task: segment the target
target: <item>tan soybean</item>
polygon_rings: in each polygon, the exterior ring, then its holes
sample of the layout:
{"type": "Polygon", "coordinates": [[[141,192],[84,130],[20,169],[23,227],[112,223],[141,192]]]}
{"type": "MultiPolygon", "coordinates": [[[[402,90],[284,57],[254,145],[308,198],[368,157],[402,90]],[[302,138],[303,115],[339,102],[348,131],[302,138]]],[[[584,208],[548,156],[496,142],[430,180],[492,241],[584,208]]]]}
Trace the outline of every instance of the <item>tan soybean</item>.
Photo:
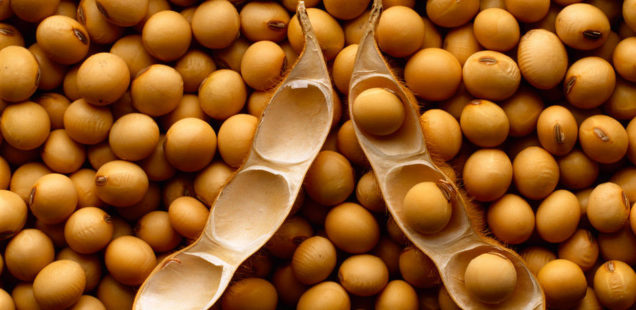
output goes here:
{"type": "Polygon", "coordinates": [[[65,239],[71,249],[81,254],[91,254],[101,250],[111,241],[113,230],[113,225],[108,214],[101,209],[94,207],[85,207],[74,212],[65,223],[64,232],[65,239]]]}
{"type": "Polygon", "coordinates": [[[597,185],[590,194],[586,211],[587,217],[594,228],[600,232],[605,233],[612,233],[620,230],[628,220],[631,205],[627,196],[620,186],[611,182],[608,182],[597,185]]]}
{"type": "Polygon", "coordinates": [[[567,52],[563,44],[557,36],[553,32],[543,29],[532,29],[524,34],[520,39],[517,50],[517,60],[521,73],[525,79],[533,86],[540,89],[550,89],[558,85],[563,79],[566,73],[568,66],[568,57],[567,52]]]}
{"type": "Polygon", "coordinates": [[[425,29],[425,25],[421,16],[412,8],[401,6],[394,6],[386,9],[381,15],[376,30],[375,34],[378,46],[384,52],[395,57],[407,57],[419,50],[423,44],[425,29]]]}
{"type": "Polygon", "coordinates": [[[333,151],[321,151],[312,164],[305,178],[303,187],[310,198],[323,205],[330,206],[341,203],[347,199],[353,191],[355,186],[354,179],[354,172],[352,166],[345,157],[338,153],[333,151]]]}
{"type": "Polygon", "coordinates": [[[202,120],[194,118],[187,118],[179,120],[168,129],[164,143],[164,150],[166,158],[171,165],[182,171],[190,172],[200,170],[210,163],[216,152],[217,142],[217,138],[213,128],[206,122],[202,120]]]}
{"type": "Polygon", "coordinates": [[[447,226],[451,219],[452,213],[452,207],[450,201],[450,194],[444,188],[444,187],[433,182],[422,182],[415,185],[408,190],[404,198],[402,207],[407,224],[416,231],[423,234],[433,234],[441,231],[447,226]]]}
{"type": "Polygon", "coordinates": [[[90,41],[90,37],[85,27],[77,21],[69,17],[59,15],[56,15],[45,18],[37,27],[36,34],[36,39],[38,44],[45,52],[50,59],[58,63],[67,65],[77,63],[86,57],[89,49],[90,41]]]}
{"type": "Polygon", "coordinates": [[[35,92],[38,87],[40,80],[40,68],[36,59],[32,53],[24,47],[18,46],[9,46],[0,50],[0,77],[3,81],[0,88],[0,99],[12,102],[18,102],[26,100],[35,92]]]}
{"type": "Polygon", "coordinates": [[[11,11],[19,18],[27,22],[36,23],[40,21],[46,17],[55,14],[56,9],[60,2],[60,0],[10,0],[11,11]]]}
{"type": "Polygon", "coordinates": [[[248,40],[253,41],[268,40],[276,42],[282,41],[286,35],[287,26],[290,20],[289,14],[281,4],[272,1],[270,2],[249,2],[242,8],[240,12],[241,34],[245,36],[248,40]]]}
{"type": "Polygon", "coordinates": [[[140,160],[150,156],[155,149],[160,137],[159,132],[159,127],[155,121],[147,115],[140,113],[131,113],[123,116],[115,121],[112,126],[109,133],[109,144],[112,151],[117,157],[124,160],[133,161],[140,160]]]}
{"type": "Polygon", "coordinates": [[[234,40],[239,36],[240,24],[240,19],[238,11],[231,2],[224,0],[218,1],[204,2],[198,6],[192,18],[192,32],[197,41],[208,48],[217,49],[225,48],[231,45],[234,40]]]}
{"type": "Polygon", "coordinates": [[[74,211],[77,207],[78,199],[77,192],[73,183],[70,178],[65,175],[56,173],[50,173],[39,178],[32,187],[28,202],[30,210],[36,218],[46,224],[56,224],[64,222],[74,211]]]}
{"type": "Polygon", "coordinates": [[[530,205],[526,200],[519,196],[514,194],[506,194],[489,206],[486,216],[488,226],[496,238],[508,244],[520,244],[528,240],[534,231],[535,223],[535,215],[530,205]]]}
{"type": "Polygon", "coordinates": [[[177,70],[169,66],[161,64],[154,64],[139,72],[131,84],[130,90],[132,98],[132,103],[135,109],[150,116],[159,116],[167,114],[176,108],[183,96],[183,79],[177,70]]]}
{"type": "Polygon", "coordinates": [[[598,162],[607,164],[617,162],[626,154],[628,146],[628,135],[623,125],[616,120],[606,115],[595,115],[586,119],[579,127],[579,141],[583,150],[587,156],[598,162]]]}
{"type": "Polygon", "coordinates": [[[537,121],[544,108],[544,103],[540,96],[535,91],[528,88],[522,87],[511,97],[502,103],[501,106],[505,113],[509,121],[509,135],[512,137],[519,137],[526,136],[533,132],[537,127],[537,121]]]}
{"type": "Polygon", "coordinates": [[[333,64],[332,74],[333,78],[333,82],[336,87],[340,92],[344,94],[348,94],[349,83],[351,78],[352,73],[355,59],[357,54],[358,44],[350,44],[341,50],[335,58],[333,64]]]}
{"type": "Polygon", "coordinates": [[[385,203],[381,193],[375,176],[371,170],[360,177],[356,186],[356,198],[359,203],[366,208],[373,212],[378,212],[376,213],[384,212],[386,209],[385,203]]]}
{"type": "Polygon", "coordinates": [[[584,274],[580,267],[574,263],[564,259],[556,259],[546,264],[540,271],[537,278],[545,293],[547,304],[556,309],[566,309],[583,299],[586,293],[587,286],[587,282],[584,274]]]}
{"type": "Polygon", "coordinates": [[[616,46],[613,53],[613,65],[617,73],[623,78],[632,82],[636,82],[636,62],[633,57],[630,57],[630,51],[633,51],[636,46],[636,38],[630,37],[619,42],[616,46]]]}
{"type": "Polygon", "coordinates": [[[636,303],[636,274],[632,268],[627,264],[622,261],[611,260],[604,263],[595,273],[593,282],[595,291],[599,301],[602,305],[610,309],[627,309],[636,303]]]}
{"type": "Polygon", "coordinates": [[[519,41],[520,34],[519,25],[514,16],[504,9],[498,8],[490,8],[479,12],[475,18],[473,27],[475,35],[480,44],[487,49],[499,51],[507,51],[513,49],[519,41]]]}
{"type": "Polygon", "coordinates": [[[557,258],[555,254],[549,250],[543,247],[535,246],[531,246],[521,251],[520,254],[525,262],[525,263],[532,273],[536,276],[539,272],[541,268],[549,262],[557,258]]]}
{"type": "Polygon", "coordinates": [[[64,248],[58,252],[56,256],[56,260],[69,260],[77,262],[81,266],[84,271],[86,278],[86,286],[84,291],[87,292],[92,290],[96,288],[102,278],[102,259],[101,254],[97,253],[93,254],[80,254],[76,252],[69,248],[64,248]]]}
{"type": "Polygon", "coordinates": [[[368,6],[371,1],[369,0],[348,1],[344,0],[322,0],[325,8],[329,14],[339,19],[344,20],[349,20],[361,15],[368,6]]]}
{"type": "Polygon", "coordinates": [[[25,225],[28,213],[27,207],[25,203],[18,194],[8,190],[3,190],[0,190],[0,239],[4,240],[12,237],[21,230],[25,225]]]}
{"type": "Polygon", "coordinates": [[[194,179],[194,191],[198,199],[202,201],[205,204],[209,206],[213,203],[221,189],[233,174],[234,169],[229,166],[222,161],[217,160],[212,162],[209,166],[201,170],[194,179]]]}
{"type": "MultiPolygon", "coordinates": [[[[315,34],[321,47],[324,57],[328,60],[334,59],[338,53],[344,46],[345,39],[343,30],[336,20],[326,12],[320,9],[314,8],[308,8],[307,12],[315,34]]],[[[297,15],[294,15],[289,23],[288,28],[287,37],[291,45],[298,54],[304,47],[304,37],[301,30],[297,15]]]]}
{"type": "Polygon", "coordinates": [[[513,166],[505,152],[497,149],[480,149],[470,155],[464,165],[462,175],[463,175],[464,187],[469,194],[479,201],[493,201],[504,195],[508,189],[513,179],[513,166]]]}
{"type": "Polygon", "coordinates": [[[266,245],[267,250],[274,256],[279,258],[288,259],[292,258],[298,246],[305,240],[313,236],[314,235],[314,231],[310,223],[305,218],[297,216],[292,216],[285,220],[266,245]]]}
{"type": "Polygon", "coordinates": [[[183,78],[184,84],[184,92],[193,93],[198,91],[201,84],[207,76],[216,70],[216,64],[210,55],[199,49],[190,49],[187,53],[180,58],[175,64],[175,68],[183,78]]]}
{"type": "Polygon", "coordinates": [[[343,287],[338,283],[330,281],[324,281],[310,288],[302,294],[296,306],[297,310],[318,310],[322,309],[343,310],[351,309],[351,301],[349,296],[343,287]]]}
{"type": "Polygon", "coordinates": [[[51,132],[41,151],[41,156],[42,160],[52,171],[60,173],[72,173],[78,170],[83,164],[86,158],[86,154],[85,147],[70,138],[65,129],[58,129],[51,132]]]}
{"type": "Polygon", "coordinates": [[[438,48],[425,48],[414,55],[409,59],[404,69],[404,78],[406,83],[415,94],[423,99],[437,101],[449,99],[457,90],[460,84],[462,78],[462,74],[460,62],[449,52],[438,48]]]}
{"type": "Polygon", "coordinates": [[[354,128],[352,120],[346,120],[341,126],[337,133],[335,149],[341,154],[345,156],[349,161],[356,165],[363,167],[369,166],[366,156],[361,148],[357,137],[354,128]]]}
{"type": "Polygon", "coordinates": [[[104,260],[106,267],[112,277],[122,284],[132,286],[141,284],[154,268],[156,264],[156,259],[155,254],[150,246],[144,240],[131,236],[122,236],[112,241],[106,249],[104,256],[104,260]]]}
{"type": "Polygon", "coordinates": [[[576,61],[568,68],[564,82],[564,88],[565,96],[570,104],[576,107],[584,109],[589,109],[597,107],[609,99],[614,90],[616,82],[616,78],[614,70],[611,64],[605,60],[599,57],[586,57],[576,61]]]}
{"type": "Polygon", "coordinates": [[[291,262],[291,268],[296,279],[301,283],[307,285],[311,285],[316,284],[328,278],[336,266],[337,260],[337,254],[336,249],[333,244],[329,239],[319,236],[314,236],[303,241],[298,246],[294,252],[291,262]]]}
{"type": "Polygon", "coordinates": [[[86,277],[83,269],[78,263],[70,260],[60,260],[51,263],[42,269],[33,281],[33,294],[38,304],[44,309],[63,309],[71,306],[77,302],[83,293],[86,285],[86,277]]]}
{"type": "Polygon", "coordinates": [[[115,54],[109,53],[98,53],[87,58],[80,66],[77,75],[77,85],[80,96],[84,98],[89,103],[100,106],[111,104],[120,98],[128,88],[130,81],[130,72],[124,60],[115,54]]]}
{"type": "Polygon", "coordinates": [[[29,50],[33,55],[39,65],[39,82],[37,86],[39,90],[51,90],[55,89],[62,84],[64,78],[67,70],[67,66],[56,63],[49,59],[41,48],[35,43],[29,47],[29,50]]]}
{"type": "MultiPolygon", "coordinates": [[[[444,38],[442,48],[454,55],[461,65],[463,66],[468,58],[474,53],[479,52],[482,48],[474,34],[472,23],[468,23],[462,27],[454,28],[448,32],[444,38]]],[[[440,47],[439,45],[434,47],[440,47]]]]}
{"type": "Polygon", "coordinates": [[[439,26],[448,28],[461,26],[471,20],[479,11],[479,0],[470,0],[458,2],[451,0],[427,0],[426,7],[426,13],[433,23],[439,26]]]}
{"type": "Polygon", "coordinates": [[[115,160],[103,164],[97,171],[94,181],[97,189],[96,193],[99,198],[108,204],[118,207],[127,207],[135,204],[142,200],[148,189],[149,182],[146,173],[137,165],[127,161],[115,160]]]}
{"type": "Polygon", "coordinates": [[[550,6],[550,1],[548,0],[524,1],[526,0],[504,0],[505,8],[521,22],[528,23],[538,22],[545,17],[548,13],[550,6]]]}
{"type": "Polygon", "coordinates": [[[438,157],[442,160],[447,161],[453,158],[458,154],[462,144],[462,134],[459,122],[449,113],[441,109],[429,109],[420,116],[421,123],[428,149],[434,156],[438,157]]]}
{"type": "Polygon", "coordinates": [[[138,73],[147,67],[155,63],[156,61],[146,50],[143,44],[141,35],[134,34],[125,36],[119,39],[111,46],[110,53],[118,56],[125,61],[129,69],[131,82],[136,77],[138,73]]]}
{"type": "Polygon", "coordinates": [[[245,104],[247,96],[247,88],[240,74],[235,71],[227,69],[221,69],[211,73],[201,84],[198,93],[201,109],[209,116],[215,119],[222,120],[226,119],[242,110],[245,104]]]}
{"type": "Polygon", "coordinates": [[[599,256],[599,245],[591,231],[583,229],[578,229],[570,238],[559,245],[558,252],[558,257],[562,259],[567,259],[577,264],[585,272],[593,268],[596,263],[599,256]]]}
{"type": "Polygon", "coordinates": [[[144,46],[150,55],[162,61],[167,62],[174,61],[182,57],[189,49],[192,38],[192,30],[190,24],[182,15],[175,11],[165,10],[152,15],[146,22],[143,27],[142,34],[142,41],[144,46]]]}
{"type": "Polygon", "coordinates": [[[287,66],[285,53],[279,45],[271,41],[264,40],[253,43],[246,49],[241,61],[241,75],[246,83],[248,85],[254,89],[262,91],[267,90],[277,85],[281,80],[287,66]]]}
{"type": "Polygon", "coordinates": [[[583,3],[577,3],[566,6],[557,15],[555,24],[557,36],[567,45],[573,48],[583,50],[589,50],[597,48],[603,45],[607,39],[610,31],[610,24],[606,15],[599,9],[591,4],[583,3]]]}
{"type": "Polygon", "coordinates": [[[127,27],[136,25],[144,19],[148,11],[149,1],[147,0],[143,0],[131,2],[123,0],[97,0],[96,3],[101,13],[111,22],[117,25],[127,27]]]}
{"type": "Polygon", "coordinates": [[[355,99],[353,103],[352,116],[357,125],[363,130],[373,135],[382,136],[390,135],[400,129],[405,118],[405,110],[402,101],[393,93],[387,89],[377,88],[371,88],[360,93],[355,99]]]}
{"type": "Polygon", "coordinates": [[[463,67],[463,82],[469,92],[476,97],[491,100],[505,100],[514,94],[518,89],[521,79],[521,74],[516,62],[507,55],[494,51],[481,51],[473,54],[467,59],[463,67]]]}
{"type": "Polygon", "coordinates": [[[434,264],[431,259],[418,249],[414,247],[408,247],[403,250],[399,257],[398,265],[400,273],[403,279],[415,287],[420,288],[431,288],[441,283],[441,281],[437,268],[434,264]]]}
{"type": "Polygon", "coordinates": [[[274,273],[272,277],[272,281],[276,289],[279,296],[279,300],[283,303],[291,306],[296,305],[302,294],[306,291],[307,287],[301,283],[297,280],[290,265],[286,265],[277,269],[274,273]]]}
{"type": "Polygon", "coordinates": [[[96,0],[81,0],[77,8],[74,13],[78,16],[71,16],[84,25],[92,41],[98,44],[111,44],[123,35],[124,30],[125,29],[108,21],[108,20],[100,11],[96,0]]]}
{"type": "Polygon", "coordinates": [[[231,167],[236,168],[240,167],[243,162],[247,157],[250,150],[255,131],[258,124],[258,120],[255,116],[247,114],[237,114],[225,120],[219,129],[219,133],[217,143],[222,160],[231,167]]]}
{"type": "Polygon", "coordinates": [[[469,293],[475,297],[480,301],[489,304],[496,304],[504,301],[511,296],[517,285],[517,274],[515,267],[509,259],[502,255],[497,253],[484,253],[472,259],[467,265],[464,276],[464,284],[469,293]]]}
{"type": "Polygon", "coordinates": [[[636,264],[636,236],[630,229],[629,225],[627,225],[617,232],[608,234],[602,233],[598,234],[598,241],[602,257],[607,260],[619,260],[631,265],[636,264]]]}
{"type": "Polygon", "coordinates": [[[234,310],[247,309],[258,305],[258,309],[269,310],[275,310],[278,302],[278,295],[274,286],[266,280],[258,278],[247,278],[234,283],[228,287],[221,300],[221,309],[226,310],[234,310]]]}
{"type": "Polygon", "coordinates": [[[106,275],[101,281],[97,289],[97,295],[100,301],[106,306],[107,310],[124,309],[132,308],[135,292],[133,289],[118,282],[110,275],[106,275]]]}
{"type": "Polygon", "coordinates": [[[574,149],[568,154],[558,159],[560,178],[560,183],[568,188],[577,190],[586,188],[593,185],[599,174],[599,164],[591,159],[578,149],[574,149]]]}
{"type": "Polygon", "coordinates": [[[466,138],[473,143],[481,147],[495,147],[503,143],[506,139],[509,133],[510,123],[504,110],[498,105],[488,100],[473,100],[463,108],[460,118],[460,125],[463,133],[466,138]]]}
{"type": "Polygon", "coordinates": [[[90,295],[82,295],[78,300],[70,309],[71,310],[106,310],[106,309],[103,303],[98,299],[97,298],[90,295]]]}
{"type": "Polygon", "coordinates": [[[575,118],[569,110],[562,106],[556,105],[548,107],[541,112],[537,121],[537,135],[543,148],[555,156],[562,156],[569,153],[577,142],[578,128],[575,118]]]}
{"type": "Polygon", "coordinates": [[[170,217],[168,211],[158,210],[146,213],[139,219],[135,228],[135,235],[147,243],[154,251],[158,253],[171,251],[180,243],[182,238],[174,229],[171,224],[170,217]]]}
{"type": "Polygon", "coordinates": [[[333,242],[336,247],[348,253],[358,254],[370,251],[378,242],[380,233],[378,224],[372,214],[363,207],[355,203],[343,203],[331,209],[327,215],[325,222],[325,229],[327,237],[333,242]]]}
{"type": "Polygon", "coordinates": [[[4,262],[9,273],[19,280],[26,281],[33,281],[40,270],[54,260],[55,251],[54,246],[50,238],[40,230],[28,228],[21,231],[17,234],[7,243],[4,254],[4,262]]]}
{"type": "Polygon", "coordinates": [[[616,82],[616,86],[612,95],[603,106],[605,112],[610,116],[618,120],[630,120],[636,117],[636,85],[620,78],[618,78],[616,82]]]}
{"type": "Polygon", "coordinates": [[[555,188],[559,180],[559,168],[557,163],[550,153],[539,147],[533,146],[524,149],[513,159],[513,178],[516,186],[519,191],[524,197],[535,200],[547,197],[555,188]]]}
{"type": "Polygon", "coordinates": [[[107,138],[113,122],[113,116],[110,110],[106,107],[98,107],[90,104],[84,99],[78,99],[70,104],[64,113],[64,127],[68,135],[74,140],[80,143],[92,145],[102,142],[107,138]]]}
{"type": "Polygon", "coordinates": [[[171,203],[168,210],[169,220],[172,228],[182,236],[189,239],[196,239],[201,233],[207,221],[209,211],[206,206],[195,198],[184,196],[176,199],[171,203]]]}
{"type": "Polygon", "coordinates": [[[40,105],[45,108],[45,109],[49,115],[51,129],[60,129],[64,128],[63,119],[66,110],[70,104],[70,101],[64,96],[60,94],[56,93],[45,93],[40,95],[36,101],[40,105]]]}
{"type": "Polygon", "coordinates": [[[370,296],[375,295],[382,291],[388,282],[389,276],[388,269],[382,260],[376,256],[365,254],[351,256],[341,263],[338,273],[338,279],[342,286],[351,294],[359,296],[370,296]]]}
{"type": "Polygon", "coordinates": [[[571,237],[576,231],[580,218],[581,209],[577,197],[572,193],[566,190],[556,190],[542,201],[536,212],[536,228],[538,233],[543,240],[553,243],[559,243],[564,241],[571,237]]]}
{"type": "Polygon", "coordinates": [[[0,131],[5,142],[20,150],[31,150],[36,148],[44,143],[49,135],[50,127],[50,121],[47,111],[41,106],[29,100],[24,102],[10,105],[3,110],[0,121],[0,131]]]}

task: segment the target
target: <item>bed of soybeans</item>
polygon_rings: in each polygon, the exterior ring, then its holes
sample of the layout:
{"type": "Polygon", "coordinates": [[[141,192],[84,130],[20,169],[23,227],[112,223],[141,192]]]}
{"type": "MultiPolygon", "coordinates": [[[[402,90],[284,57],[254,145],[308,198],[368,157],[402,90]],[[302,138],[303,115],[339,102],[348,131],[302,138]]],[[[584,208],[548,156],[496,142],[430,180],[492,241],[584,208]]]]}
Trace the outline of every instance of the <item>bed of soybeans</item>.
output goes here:
{"type": "MultiPolygon", "coordinates": [[[[248,158],[256,131],[272,96],[293,68],[306,43],[294,0],[0,0],[0,310],[131,310],[140,286],[167,256],[194,243],[203,232],[217,197],[248,158]]],[[[543,293],[534,300],[543,309],[636,309],[636,0],[384,0],[375,31],[377,46],[398,82],[415,97],[426,147],[444,176],[460,189],[473,232],[490,243],[517,252],[543,293]]],[[[242,263],[212,310],[317,309],[457,310],[458,291],[445,287],[437,265],[406,236],[404,226],[432,238],[451,223],[450,187],[426,181],[413,186],[403,198],[405,220],[393,219],[356,130],[387,139],[403,125],[406,106],[395,93],[378,87],[366,90],[349,102],[350,83],[360,41],[365,33],[372,10],[372,0],[305,0],[306,11],[323,55],[333,89],[332,126],[324,144],[308,169],[290,213],[266,244],[242,263]]],[[[476,308],[494,307],[519,294],[516,267],[503,255],[488,252],[475,257],[458,274],[476,308]]],[[[161,287],[178,290],[183,281],[165,282],[161,287]]],[[[253,191],[267,191],[266,183],[252,187],[253,191]]]]}

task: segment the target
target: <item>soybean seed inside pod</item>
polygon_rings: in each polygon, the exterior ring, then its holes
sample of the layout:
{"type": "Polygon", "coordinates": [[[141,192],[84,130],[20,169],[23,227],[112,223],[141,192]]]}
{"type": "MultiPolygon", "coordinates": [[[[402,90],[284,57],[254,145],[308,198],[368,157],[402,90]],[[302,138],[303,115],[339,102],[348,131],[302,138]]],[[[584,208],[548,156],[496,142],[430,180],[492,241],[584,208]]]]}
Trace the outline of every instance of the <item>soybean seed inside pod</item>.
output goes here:
{"type": "Polygon", "coordinates": [[[395,94],[388,90],[379,88],[372,88],[364,91],[359,94],[354,101],[353,106],[353,116],[355,120],[362,129],[367,132],[374,135],[383,136],[389,135],[395,132],[401,127],[405,117],[405,111],[402,102],[395,94]]]}
{"type": "Polygon", "coordinates": [[[409,225],[418,232],[425,234],[431,234],[436,233],[444,229],[450,221],[452,214],[452,207],[450,203],[450,195],[449,191],[450,187],[443,184],[437,184],[433,182],[423,182],[415,185],[407,192],[404,198],[403,205],[406,220],[409,225]]]}
{"type": "Polygon", "coordinates": [[[489,304],[495,304],[503,302],[512,294],[516,287],[517,281],[517,273],[514,266],[511,261],[501,254],[495,252],[482,254],[474,258],[469,262],[464,275],[464,280],[467,290],[480,301],[489,304]]]}

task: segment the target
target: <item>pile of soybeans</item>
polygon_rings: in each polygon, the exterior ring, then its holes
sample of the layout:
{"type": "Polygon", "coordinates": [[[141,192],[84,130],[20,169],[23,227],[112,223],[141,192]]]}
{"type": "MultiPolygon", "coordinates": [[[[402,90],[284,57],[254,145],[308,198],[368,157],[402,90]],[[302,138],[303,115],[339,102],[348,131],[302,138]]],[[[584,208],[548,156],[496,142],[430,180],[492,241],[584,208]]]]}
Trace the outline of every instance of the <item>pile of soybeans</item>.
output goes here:
{"type": "MultiPolygon", "coordinates": [[[[205,226],[215,199],[248,155],[257,125],[272,95],[303,49],[304,39],[296,12],[297,0],[264,1],[208,0],[0,0],[0,310],[67,309],[80,310],[131,310],[138,289],[163,258],[197,240],[205,226]]],[[[518,252],[540,285],[548,309],[632,309],[636,303],[636,33],[636,0],[384,0],[374,39],[395,75],[417,97],[426,145],[442,170],[467,196],[474,231],[518,252]]],[[[288,218],[264,247],[243,263],[213,309],[231,310],[244,309],[458,309],[432,261],[409,241],[387,210],[380,188],[349,118],[349,84],[360,41],[371,12],[370,0],[306,0],[307,12],[332,77],[335,105],[332,130],[304,179],[303,188],[288,218]]],[[[484,253],[472,259],[461,276],[474,299],[494,306],[510,297],[518,280],[511,262],[497,253],[484,253]]],[[[433,237],[451,221],[448,193],[438,183],[424,182],[412,187],[404,198],[406,225],[433,237]]],[[[360,93],[351,109],[358,125],[369,134],[388,137],[402,126],[403,105],[392,92],[377,87],[360,93]]]]}

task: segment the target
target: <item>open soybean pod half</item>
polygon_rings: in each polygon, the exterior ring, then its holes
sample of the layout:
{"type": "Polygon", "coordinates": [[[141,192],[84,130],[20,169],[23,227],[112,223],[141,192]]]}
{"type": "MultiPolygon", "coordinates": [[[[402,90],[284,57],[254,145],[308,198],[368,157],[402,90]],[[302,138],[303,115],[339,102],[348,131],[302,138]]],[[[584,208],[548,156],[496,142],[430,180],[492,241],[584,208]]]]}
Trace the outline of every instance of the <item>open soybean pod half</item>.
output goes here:
{"type": "Polygon", "coordinates": [[[135,310],[188,309],[208,309],[221,297],[241,263],[265,244],[280,226],[288,215],[301,187],[306,173],[325,141],[331,126],[334,103],[331,84],[322,53],[306,13],[304,4],[301,0],[297,8],[305,39],[304,50],[293,68],[275,91],[257,127],[249,155],[243,165],[219,194],[214,203],[202,235],[193,244],[169,256],[159,264],[142,285],[133,304],[135,310]]]}
{"type": "MultiPolygon", "coordinates": [[[[545,298],[538,282],[524,263],[521,257],[514,252],[483,236],[480,231],[481,227],[473,227],[467,211],[470,206],[468,201],[457,187],[436,165],[426,147],[414,96],[395,78],[381,54],[374,39],[374,29],[381,11],[381,0],[375,0],[365,34],[360,43],[349,88],[349,112],[360,144],[372,167],[389,211],[406,236],[435,263],[445,287],[458,306],[465,309],[545,309],[545,298]],[[407,193],[423,182],[436,185],[448,204],[451,214],[440,230],[428,231],[413,224],[413,217],[407,215],[407,193]],[[375,130],[363,116],[367,115],[356,110],[358,96],[365,97],[364,91],[378,91],[378,89],[397,97],[403,106],[403,114],[399,128],[385,132],[375,130]],[[514,281],[505,296],[488,296],[489,291],[480,296],[479,281],[500,273],[497,265],[494,273],[477,276],[477,282],[473,271],[469,280],[469,263],[478,257],[486,258],[474,260],[475,265],[494,257],[506,263],[514,281]]],[[[436,192],[430,186],[423,192],[436,192]]],[[[421,216],[425,223],[431,216],[421,216]]],[[[375,106],[387,106],[385,101],[375,106]]]]}

